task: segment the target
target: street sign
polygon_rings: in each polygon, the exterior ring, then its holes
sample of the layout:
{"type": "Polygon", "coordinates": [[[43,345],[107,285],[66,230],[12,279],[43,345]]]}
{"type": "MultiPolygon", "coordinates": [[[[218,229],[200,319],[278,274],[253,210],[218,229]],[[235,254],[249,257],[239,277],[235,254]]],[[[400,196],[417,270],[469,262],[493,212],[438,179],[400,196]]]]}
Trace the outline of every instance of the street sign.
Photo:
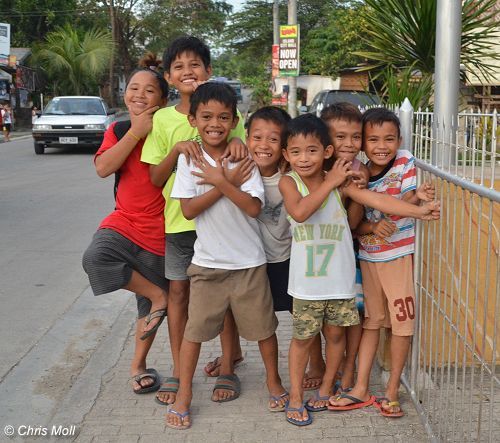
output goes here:
{"type": "Polygon", "coordinates": [[[9,61],[10,47],[10,24],[0,23],[0,65],[8,65],[9,61]]]}
{"type": "Polygon", "coordinates": [[[295,25],[284,25],[280,26],[279,47],[279,72],[280,76],[299,76],[299,43],[300,39],[299,28],[299,24],[295,25]]]}

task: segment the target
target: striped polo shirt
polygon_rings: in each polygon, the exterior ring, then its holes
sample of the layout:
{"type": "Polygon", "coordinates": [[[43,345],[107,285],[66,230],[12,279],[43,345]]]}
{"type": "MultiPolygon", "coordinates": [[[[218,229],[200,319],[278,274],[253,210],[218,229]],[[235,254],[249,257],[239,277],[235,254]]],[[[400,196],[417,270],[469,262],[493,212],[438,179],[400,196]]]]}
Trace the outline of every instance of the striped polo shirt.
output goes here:
{"type": "MultiPolygon", "coordinates": [[[[366,219],[371,222],[377,222],[384,218],[391,220],[396,224],[397,229],[392,236],[383,239],[373,234],[367,234],[359,237],[360,248],[359,255],[360,260],[372,262],[382,262],[389,261],[414,253],[415,229],[415,222],[413,218],[395,216],[382,213],[376,209],[365,207],[365,213],[366,219]]],[[[368,190],[387,194],[399,199],[407,192],[416,190],[416,176],[415,159],[409,151],[399,149],[394,159],[380,174],[369,178],[368,190]]]]}

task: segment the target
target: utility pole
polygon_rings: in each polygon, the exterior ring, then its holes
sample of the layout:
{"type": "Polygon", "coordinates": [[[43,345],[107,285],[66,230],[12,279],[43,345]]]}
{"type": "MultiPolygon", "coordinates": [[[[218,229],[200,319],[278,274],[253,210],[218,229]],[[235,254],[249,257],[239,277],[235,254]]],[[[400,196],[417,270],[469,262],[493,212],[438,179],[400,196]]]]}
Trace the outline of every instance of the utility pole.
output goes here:
{"type": "Polygon", "coordinates": [[[454,0],[437,0],[436,40],[435,61],[435,90],[434,113],[434,137],[446,142],[434,146],[431,164],[439,166],[447,166],[453,163],[454,153],[451,146],[455,138],[457,122],[460,79],[461,24],[462,2],[454,0]]]}
{"type": "Polygon", "coordinates": [[[115,17],[114,0],[110,0],[109,7],[110,18],[111,24],[111,30],[113,42],[113,50],[110,61],[109,76],[109,92],[110,94],[109,98],[110,102],[109,104],[111,107],[115,107],[114,82],[114,69],[115,55],[116,33],[116,24],[115,17]]]}
{"type": "MultiPolygon", "coordinates": [[[[292,118],[297,116],[297,79],[294,75],[288,78],[289,89],[288,98],[288,112],[292,118]]],[[[296,0],[288,0],[288,25],[297,25],[297,13],[296,0]]]]}
{"type": "Polygon", "coordinates": [[[273,45],[278,45],[279,43],[279,0],[274,0],[273,7],[273,45]]]}

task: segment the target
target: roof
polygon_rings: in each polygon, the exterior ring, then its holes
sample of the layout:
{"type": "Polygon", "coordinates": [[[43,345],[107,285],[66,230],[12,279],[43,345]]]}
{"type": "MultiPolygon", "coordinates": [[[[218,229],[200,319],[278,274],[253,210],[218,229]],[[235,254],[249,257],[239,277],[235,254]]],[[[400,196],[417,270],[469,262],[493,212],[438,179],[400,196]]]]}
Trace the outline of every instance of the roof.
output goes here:
{"type": "Polygon", "coordinates": [[[10,55],[15,56],[18,63],[21,64],[31,55],[31,48],[17,48],[11,47],[10,50],[10,55]]]}

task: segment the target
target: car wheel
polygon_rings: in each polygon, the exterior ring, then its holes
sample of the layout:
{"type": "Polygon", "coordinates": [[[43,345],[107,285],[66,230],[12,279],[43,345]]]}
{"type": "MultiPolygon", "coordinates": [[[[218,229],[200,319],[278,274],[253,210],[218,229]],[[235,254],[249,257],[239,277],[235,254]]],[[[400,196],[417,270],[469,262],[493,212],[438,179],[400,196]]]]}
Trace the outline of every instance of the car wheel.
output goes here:
{"type": "Polygon", "coordinates": [[[34,149],[36,154],[39,155],[44,154],[45,146],[42,144],[34,143],[34,149]]]}

